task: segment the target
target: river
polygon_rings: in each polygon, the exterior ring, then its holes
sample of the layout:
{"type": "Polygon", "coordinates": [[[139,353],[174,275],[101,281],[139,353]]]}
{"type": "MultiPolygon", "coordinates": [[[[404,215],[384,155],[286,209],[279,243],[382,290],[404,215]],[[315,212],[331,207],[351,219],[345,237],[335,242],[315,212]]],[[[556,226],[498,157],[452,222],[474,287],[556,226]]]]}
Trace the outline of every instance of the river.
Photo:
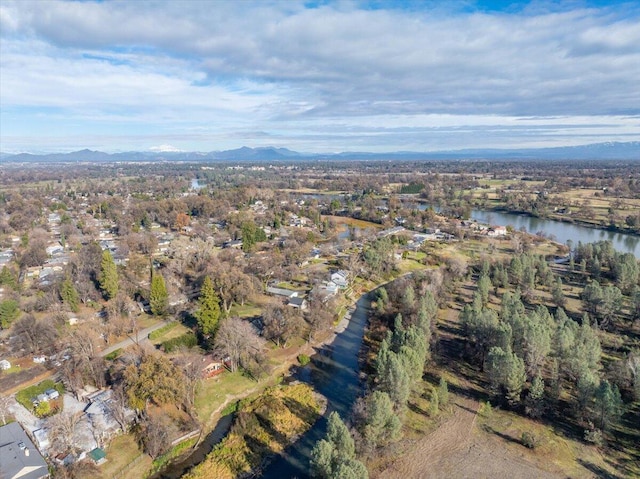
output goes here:
{"type": "Polygon", "coordinates": [[[525,215],[491,211],[473,210],[471,214],[472,218],[480,222],[495,225],[506,226],[510,225],[518,230],[523,228],[530,233],[542,232],[546,236],[565,245],[570,239],[576,246],[578,242],[589,243],[605,240],[611,241],[615,250],[622,252],[630,252],[640,259],[640,236],[584,226],[576,224],[554,220],[537,218],[525,215]]]}
{"type": "Polygon", "coordinates": [[[300,479],[309,477],[309,459],[311,451],[316,442],[324,436],[326,428],[326,419],[331,411],[337,411],[343,419],[347,418],[355,401],[362,391],[363,384],[360,375],[359,354],[370,312],[371,294],[366,294],[359,299],[346,329],[337,335],[332,343],[319,349],[312,358],[313,368],[304,368],[296,378],[310,383],[315,390],[327,397],[328,405],[325,415],[306,433],[294,444],[287,449],[284,455],[279,456],[265,469],[260,477],[268,479],[287,479],[295,477],[300,479]]]}
{"type": "MultiPolygon", "coordinates": [[[[472,209],[471,218],[485,224],[504,226],[513,226],[517,231],[523,228],[528,232],[533,234],[540,233],[553,240],[565,244],[571,239],[575,247],[578,242],[589,243],[605,240],[611,241],[616,251],[633,253],[636,257],[640,259],[640,236],[584,226],[578,224],[555,220],[538,218],[527,215],[505,212],[472,209]]],[[[430,206],[423,203],[418,203],[416,208],[423,210],[430,206]]],[[[434,207],[434,211],[439,211],[439,207],[434,207]]]]}

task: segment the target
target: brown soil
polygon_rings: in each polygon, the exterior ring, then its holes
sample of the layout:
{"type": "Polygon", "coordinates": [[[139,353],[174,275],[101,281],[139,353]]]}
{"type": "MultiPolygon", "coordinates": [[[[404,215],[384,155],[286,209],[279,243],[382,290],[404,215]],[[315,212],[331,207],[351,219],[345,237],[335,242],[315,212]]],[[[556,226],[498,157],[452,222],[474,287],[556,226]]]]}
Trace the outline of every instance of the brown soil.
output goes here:
{"type": "Polygon", "coordinates": [[[456,397],[453,414],[448,418],[432,433],[408,446],[407,450],[382,472],[372,475],[372,479],[403,479],[416,478],[443,479],[484,478],[557,479],[565,477],[563,474],[546,471],[525,456],[527,451],[523,448],[523,456],[506,449],[501,441],[482,432],[476,426],[477,411],[480,404],[474,399],[456,397]]]}

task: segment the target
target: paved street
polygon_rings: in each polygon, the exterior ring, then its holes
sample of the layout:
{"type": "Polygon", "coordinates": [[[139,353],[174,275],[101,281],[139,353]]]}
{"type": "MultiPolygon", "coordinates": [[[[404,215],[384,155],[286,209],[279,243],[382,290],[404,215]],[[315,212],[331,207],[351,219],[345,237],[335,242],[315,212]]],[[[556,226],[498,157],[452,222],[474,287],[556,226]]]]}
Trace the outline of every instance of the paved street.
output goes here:
{"type": "Polygon", "coordinates": [[[148,340],[148,337],[150,333],[166,325],[168,321],[162,321],[154,325],[139,331],[136,338],[133,336],[119,342],[110,346],[101,352],[101,356],[105,356],[110,353],[120,348],[124,349],[131,345],[135,342],[140,343],[148,340]]]}

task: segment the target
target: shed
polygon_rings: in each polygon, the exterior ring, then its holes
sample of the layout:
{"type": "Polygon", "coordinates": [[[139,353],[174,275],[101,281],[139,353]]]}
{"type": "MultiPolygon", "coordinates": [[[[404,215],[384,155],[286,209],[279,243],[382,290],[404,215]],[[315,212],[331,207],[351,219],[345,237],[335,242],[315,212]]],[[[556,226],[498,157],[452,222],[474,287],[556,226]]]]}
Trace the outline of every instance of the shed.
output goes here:
{"type": "Polygon", "coordinates": [[[106,452],[101,448],[95,448],[88,453],[89,457],[93,460],[96,465],[100,465],[107,461],[106,456],[106,452]]]}

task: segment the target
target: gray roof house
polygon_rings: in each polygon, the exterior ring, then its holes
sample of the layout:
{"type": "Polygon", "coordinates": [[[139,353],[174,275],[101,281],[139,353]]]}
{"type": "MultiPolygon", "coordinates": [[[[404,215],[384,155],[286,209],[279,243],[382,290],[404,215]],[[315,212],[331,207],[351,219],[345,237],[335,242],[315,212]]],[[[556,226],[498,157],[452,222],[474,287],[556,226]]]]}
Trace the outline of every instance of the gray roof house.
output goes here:
{"type": "Polygon", "coordinates": [[[47,464],[42,456],[19,424],[15,422],[0,427],[0,477],[8,479],[42,479],[50,477],[47,464]]]}

